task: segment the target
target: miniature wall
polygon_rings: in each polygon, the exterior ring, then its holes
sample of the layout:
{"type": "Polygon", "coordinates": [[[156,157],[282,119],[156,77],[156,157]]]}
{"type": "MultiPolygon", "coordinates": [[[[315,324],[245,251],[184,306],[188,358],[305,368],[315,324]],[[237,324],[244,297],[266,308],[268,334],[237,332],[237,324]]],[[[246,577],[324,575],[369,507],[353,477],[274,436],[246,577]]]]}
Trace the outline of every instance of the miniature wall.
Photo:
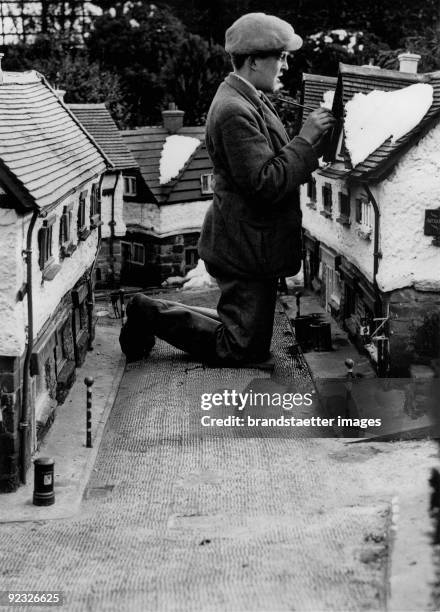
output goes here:
{"type": "MultiPolygon", "coordinates": [[[[61,265],[61,269],[52,281],[42,281],[42,274],[38,264],[38,249],[37,236],[41,221],[36,226],[34,233],[34,250],[33,254],[34,278],[34,323],[35,335],[37,335],[42,326],[56,307],[62,298],[75,284],[92,264],[96,255],[98,240],[98,230],[94,229],[85,241],[77,241],[76,224],[79,200],[79,192],[73,197],[68,200],[74,203],[72,224],[73,240],[77,244],[77,248],[71,257],[60,260],[58,255],[59,227],[59,217],[67,201],[62,202],[56,209],[57,220],[54,226],[53,233],[54,257],[61,265]]],[[[88,189],[88,195],[86,203],[86,222],[88,225],[90,207],[89,197],[92,183],[90,183],[82,189],[88,189]]]]}
{"type": "Polygon", "coordinates": [[[18,462],[19,440],[18,422],[20,389],[20,361],[18,358],[6,357],[0,357],[0,492],[9,492],[15,490],[19,485],[18,462]]]}
{"type": "Polygon", "coordinates": [[[111,233],[111,227],[109,224],[112,219],[112,206],[114,209],[114,236],[123,236],[126,231],[126,226],[123,217],[123,178],[121,173],[106,174],[103,179],[101,189],[101,218],[103,222],[101,229],[101,234],[103,239],[110,237],[111,233]],[[106,190],[114,191],[114,203],[113,196],[109,194],[105,195],[106,190]]]}
{"type": "Polygon", "coordinates": [[[123,220],[127,227],[143,227],[157,237],[163,237],[183,232],[196,231],[200,231],[207,210],[212,201],[204,200],[174,204],[166,204],[159,206],[155,204],[146,204],[131,202],[124,204],[123,220]]]}
{"type": "Polygon", "coordinates": [[[172,276],[184,276],[186,273],[185,248],[196,249],[200,232],[189,232],[191,233],[180,234],[168,237],[160,241],[159,245],[159,266],[160,280],[163,281],[172,276]]]}
{"type": "Polygon", "coordinates": [[[388,296],[389,304],[389,330],[391,362],[394,374],[402,374],[407,375],[407,370],[410,364],[423,364],[431,366],[435,370],[440,370],[440,293],[432,292],[418,291],[413,288],[406,288],[391,292],[388,296]]]}
{"type": "Polygon", "coordinates": [[[339,192],[347,192],[343,181],[327,178],[315,172],[313,176],[316,180],[316,192],[317,196],[316,211],[306,206],[309,201],[306,184],[301,186],[301,207],[303,214],[303,227],[309,231],[312,236],[329,247],[334,249],[337,253],[343,255],[361,271],[368,280],[373,281],[373,252],[374,238],[366,239],[359,236],[357,232],[358,226],[355,220],[355,200],[361,196],[368,199],[366,194],[362,188],[351,189],[351,211],[350,218],[351,224],[349,228],[335,221],[339,214],[339,192]],[[323,210],[322,193],[322,188],[326,182],[332,185],[332,219],[327,218],[319,213],[323,210]]]}
{"type": "MultiPolygon", "coordinates": [[[[44,219],[38,218],[33,231],[32,249],[34,322],[34,339],[38,336],[39,331],[54,311],[62,298],[75,284],[92,264],[96,254],[98,239],[98,230],[94,229],[86,240],[78,242],[77,233],[77,217],[79,201],[79,192],[62,201],[48,216],[56,215],[56,220],[53,226],[53,234],[52,238],[54,262],[60,264],[61,268],[53,279],[43,281],[42,272],[39,266],[38,233],[43,224],[44,219]],[[59,240],[60,218],[64,206],[73,203],[72,218],[72,242],[78,246],[69,258],[59,259],[59,240]]],[[[16,302],[16,296],[19,289],[26,281],[26,266],[24,260],[19,254],[26,244],[27,229],[31,218],[29,213],[25,219],[21,219],[16,225],[16,243],[14,251],[14,265],[9,267],[7,277],[15,272],[15,291],[9,290],[8,295],[8,308],[14,310],[14,319],[10,314],[5,327],[3,323],[4,307],[0,313],[1,328],[9,330],[0,332],[0,347],[4,350],[0,354],[13,355],[21,355],[25,348],[24,328],[27,323],[27,297],[22,301],[16,302]]],[[[88,190],[88,196],[86,202],[86,223],[89,224],[90,198],[91,182],[81,190],[88,190]]]]}
{"type": "Polygon", "coordinates": [[[20,356],[24,350],[25,342],[25,321],[21,305],[17,305],[16,300],[17,293],[23,281],[23,257],[21,252],[25,245],[22,237],[26,235],[22,220],[17,215],[16,210],[6,209],[0,209],[0,242],[1,246],[0,269],[0,355],[7,356],[20,356]]]}
{"type": "Polygon", "coordinates": [[[211,203],[211,200],[203,200],[190,202],[174,204],[168,204],[161,207],[160,212],[160,233],[162,236],[180,233],[181,232],[200,231],[207,211],[211,203]]]}
{"type": "Polygon", "coordinates": [[[152,233],[160,233],[160,210],[157,204],[133,202],[125,202],[123,208],[123,221],[126,226],[131,227],[135,226],[139,228],[141,227],[152,233]]]}
{"type": "Polygon", "coordinates": [[[377,280],[382,292],[410,286],[423,291],[440,291],[440,247],[432,246],[432,237],[424,235],[424,226],[425,210],[438,208],[440,204],[440,124],[433,129],[399,161],[389,178],[380,184],[373,192],[381,210],[381,235],[380,246],[383,256],[380,262],[377,280]]]}

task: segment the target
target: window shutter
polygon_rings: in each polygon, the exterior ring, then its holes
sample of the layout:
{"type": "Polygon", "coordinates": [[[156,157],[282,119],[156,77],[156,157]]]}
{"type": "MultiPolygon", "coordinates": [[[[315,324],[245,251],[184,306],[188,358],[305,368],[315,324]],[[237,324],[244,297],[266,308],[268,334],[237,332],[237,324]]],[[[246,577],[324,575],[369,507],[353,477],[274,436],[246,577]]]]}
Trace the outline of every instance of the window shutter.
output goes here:
{"type": "Polygon", "coordinates": [[[45,258],[46,247],[47,233],[47,227],[41,227],[38,233],[39,257],[39,265],[40,269],[44,270],[45,258]]]}
{"type": "Polygon", "coordinates": [[[356,199],[356,221],[357,223],[361,223],[362,221],[362,200],[360,199],[356,199]]]}

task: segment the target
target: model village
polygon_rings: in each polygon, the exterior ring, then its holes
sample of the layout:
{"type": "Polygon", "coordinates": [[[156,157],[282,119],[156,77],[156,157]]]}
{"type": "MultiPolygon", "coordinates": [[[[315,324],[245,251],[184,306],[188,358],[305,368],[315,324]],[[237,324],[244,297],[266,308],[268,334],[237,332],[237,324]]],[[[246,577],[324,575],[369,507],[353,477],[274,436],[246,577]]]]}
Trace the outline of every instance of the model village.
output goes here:
{"type": "MultiPolygon", "coordinates": [[[[85,376],[99,379],[99,370],[87,365],[90,359],[99,364],[99,334],[120,328],[129,296],[138,291],[150,294],[172,292],[172,299],[215,306],[215,287],[198,256],[197,241],[204,216],[213,198],[214,172],[205,147],[203,126],[186,126],[184,113],[172,104],[162,112],[162,124],[119,131],[105,104],[68,104],[68,93],[53,89],[43,75],[33,71],[19,73],[0,70],[0,242],[1,254],[0,331],[1,397],[0,430],[0,497],[9,500],[33,480],[34,459],[46,454],[45,445],[67,405],[74,384],[84,387],[79,408],[81,427],[85,417],[85,376]]],[[[341,64],[333,77],[304,73],[300,97],[303,122],[314,108],[327,104],[337,120],[318,168],[300,191],[303,220],[303,265],[299,276],[280,280],[278,319],[283,316],[288,325],[274,340],[288,345],[282,356],[283,384],[297,385],[304,371],[320,393],[328,379],[398,379],[434,382],[440,375],[440,156],[440,72],[419,73],[417,54],[403,53],[397,70],[341,64]],[[395,113],[399,104],[412,112],[395,113]]],[[[149,360],[123,367],[118,380],[135,387],[141,375],[147,389],[154,389],[154,351],[149,360]]],[[[173,385],[173,369],[183,354],[175,350],[167,370],[162,362],[161,386],[173,385]]],[[[218,381],[219,374],[203,367],[200,376],[218,381]]],[[[114,363],[124,358],[113,334],[114,363]]],[[[163,439],[173,434],[162,424],[163,439]]]]}

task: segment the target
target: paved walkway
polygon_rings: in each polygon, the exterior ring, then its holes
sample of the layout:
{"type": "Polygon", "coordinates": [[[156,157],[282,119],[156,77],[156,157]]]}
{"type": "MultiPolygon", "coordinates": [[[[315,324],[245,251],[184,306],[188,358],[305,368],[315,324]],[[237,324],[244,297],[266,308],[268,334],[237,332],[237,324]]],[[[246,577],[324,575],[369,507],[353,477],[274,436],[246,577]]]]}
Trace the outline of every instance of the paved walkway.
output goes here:
{"type": "MultiPolygon", "coordinates": [[[[312,382],[301,356],[289,357],[290,334],[283,314],[278,313],[274,340],[275,366],[273,373],[247,369],[210,369],[188,359],[181,352],[159,341],[148,361],[127,366],[108,422],[80,511],[71,519],[0,525],[0,589],[52,589],[65,591],[65,610],[187,611],[384,610],[386,604],[393,516],[393,499],[402,489],[402,468],[411,460],[413,479],[424,480],[431,459],[423,443],[377,444],[348,446],[344,440],[331,438],[325,429],[284,428],[281,435],[264,436],[264,431],[216,428],[209,432],[200,426],[201,411],[201,394],[230,390],[313,391],[312,382]]],[[[294,411],[304,418],[319,417],[319,403],[294,411]]],[[[215,415],[226,416],[224,403],[215,415]]]]}

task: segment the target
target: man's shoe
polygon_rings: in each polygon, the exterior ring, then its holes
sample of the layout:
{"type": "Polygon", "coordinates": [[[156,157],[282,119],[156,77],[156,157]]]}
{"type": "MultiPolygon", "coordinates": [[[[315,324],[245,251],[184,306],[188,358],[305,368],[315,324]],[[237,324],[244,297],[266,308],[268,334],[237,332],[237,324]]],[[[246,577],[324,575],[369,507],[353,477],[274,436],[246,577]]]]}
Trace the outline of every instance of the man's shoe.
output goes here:
{"type": "Polygon", "coordinates": [[[155,336],[152,334],[141,334],[139,327],[134,326],[128,319],[127,322],[122,326],[119,338],[119,341],[122,352],[126,355],[127,362],[137,361],[142,359],[148,357],[155,343],[155,336]]]}

